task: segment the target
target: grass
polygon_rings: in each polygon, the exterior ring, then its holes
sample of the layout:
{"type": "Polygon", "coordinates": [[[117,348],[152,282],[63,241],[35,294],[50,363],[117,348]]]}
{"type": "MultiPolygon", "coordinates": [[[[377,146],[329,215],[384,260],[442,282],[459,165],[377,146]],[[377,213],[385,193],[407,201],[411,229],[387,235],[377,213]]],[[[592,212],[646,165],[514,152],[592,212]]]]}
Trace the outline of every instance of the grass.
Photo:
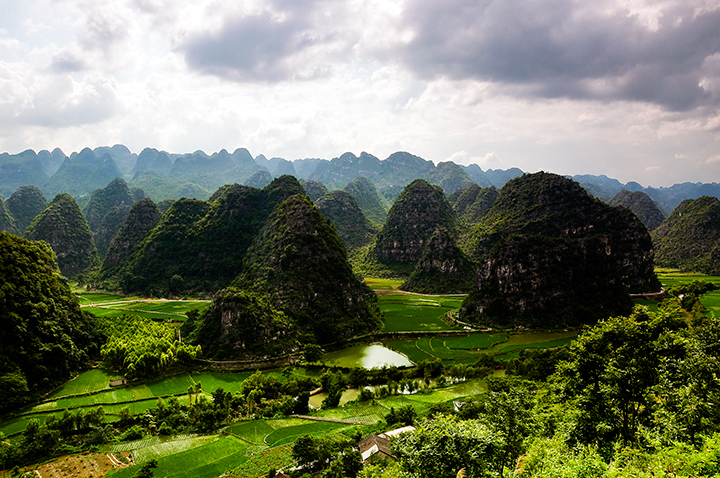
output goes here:
{"type": "Polygon", "coordinates": [[[459,308],[463,298],[455,296],[424,296],[400,293],[393,293],[379,296],[378,306],[385,316],[385,332],[425,331],[436,331],[457,329],[457,327],[446,323],[443,319],[448,312],[459,308]]]}
{"type": "Polygon", "coordinates": [[[202,373],[192,373],[191,377],[194,382],[200,382],[204,391],[212,392],[219,388],[223,388],[225,391],[236,392],[240,392],[242,388],[242,382],[253,373],[249,372],[206,372],[202,373]]]}
{"type": "Polygon", "coordinates": [[[75,377],[58,389],[48,395],[48,398],[58,398],[73,395],[96,392],[109,389],[110,387],[109,383],[111,379],[119,377],[118,375],[101,369],[93,369],[82,373],[75,377]]]}
{"type": "Polygon", "coordinates": [[[189,374],[185,373],[164,378],[160,380],[147,383],[147,387],[155,397],[163,396],[186,393],[189,386],[194,386],[195,382],[189,374]]]}
{"type": "Polygon", "coordinates": [[[387,409],[378,403],[370,401],[358,402],[350,403],[342,407],[327,409],[322,409],[315,413],[318,417],[346,420],[351,420],[369,424],[382,420],[387,413],[387,409]]]}
{"type": "MultiPolygon", "coordinates": [[[[154,471],[154,477],[170,477],[191,476],[195,478],[214,478],[240,466],[248,460],[245,453],[249,445],[241,440],[232,436],[226,436],[210,443],[186,451],[163,457],[158,460],[158,466],[154,471]]],[[[118,470],[110,476],[117,478],[131,478],[139,469],[139,465],[118,470]]]]}
{"type": "Polygon", "coordinates": [[[365,278],[365,282],[371,289],[378,290],[397,290],[401,285],[403,281],[395,279],[371,278],[365,278]]]}
{"type": "Polygon", "coordinates": [[[287,467],[293,463],[292,452],[292,446],[289,444],[283,446],[267,449],[253,455],[244,463],[238,468],[232,471],[229,476],[236,478],[255,478],[266,475],[270,469],[279,469],[287,467]]]}
{"type": "Polygon", "coordinates": [[[155,445],[142,447],[134,452],[134,459],[136,464],[142,464],[154,459],[159,460],[167,456],[172,455],[196,448],[216,441],[220,438],[216,435],[209,436],[189,437],[175,437],[164,442],[155,445]]]}
{"type": "Polygon", "coordinates": [[[243,422],[229,426],[226,431],[254,444],[263,444],[265,437],[275,430],[263,420],[253,420],[251,421],[243,422]]]}
{"type": "Polygon", "coordinates": [[[491,347],[496,344],[504,342],[508,340],[508,334],[504,333],[495,334],[477,333],[473,333],[463,337],[448,337],[444,338],[444,343],[449,349],[472,350],[485,349],[491,347]]]}
{"type": "Polygon", "coordinates": [[[268,445],[277,446],[293,442],[302,435],[324,435],[331,431],[334,431],[341,428],[346,428],[350,425],[340,423],[320,421],[305,421],[305,423],[298,425],[280,428],[270,433],[265,439],[268,445]]]}

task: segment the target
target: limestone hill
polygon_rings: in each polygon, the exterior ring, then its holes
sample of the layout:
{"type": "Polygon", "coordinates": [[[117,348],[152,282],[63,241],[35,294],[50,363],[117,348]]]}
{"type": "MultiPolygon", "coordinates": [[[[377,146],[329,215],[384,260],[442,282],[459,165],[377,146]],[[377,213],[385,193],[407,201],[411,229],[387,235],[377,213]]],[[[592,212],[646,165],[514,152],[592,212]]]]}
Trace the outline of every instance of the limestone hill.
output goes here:
{"type": "Polygon", "coordinates": [[[672,213],[652,234],[653,241],[656,249],[656,260],[658,265],[668,267],[678,267],[684,270],[701,272],[714,275],[720,274],[720,200],[714,197],[704,196],[694,200],[690,199],[684,200],[672,213]]]}
{"type": "Polygon", "coordinates": [[[627,292],[658,292],[660,285],[653,271],[653,250],[649,234],[637,217],[625,208],[615,208],[591,197],[575,182],[557,175],[540,172],[523,176],[507,183],[502,189],[495,203],[483,220],[474,228],[470,251],[479,265],[473,291],[464,302],[460,313],[463,320],[486,325],[505,327],[527,326],[534,327],[565,327],[594,322],[603,317],[628,313],[632,305],[627,292]]]}
{"type": "Polygon", "coordinates": [[[623,206],[632,210],[645,225],[648,231],[652,231],[658,227],[664,219],[663,214],[655,203],[646,193],[638,191],[632,192],[624,190],[616,194],[608,203],[612,206],[623,206]]]}
{"type": "Polygon", "coordinates": [[[99,262],[91,231],[75,200],[68,194],[59,194],[50,203],[32,222],[25,232],[28,239],[45,241],[50,245],[57,256],[57,261],[61,272],[69,278],[74,279],[87,270],[97,266],[99,262]]]}
{"type": "Polygon", "coordinates": [[[376,298],[373,292],[355,276],[347,260],[346,250],[334,229],[305,195],[296,195],[279,205],[271,215],[254,241],[246,256],[242,272],[232,284],[240,289],[257,294],[269,294],[272,305],[292,319],[297,331],[310,334],[320,343],[334,342],[377,329],[380,324],[380,317],[375,304],[376,298]]]}
{"type": "Polygon", "coordinates": [[[366,218],[354,197],[350,193],[343,191],[332,191],[316,201],[315,205],[322,212],[325,217],[335,228],[339,236],[345,245],[347,249],[353,249],[365,246],[369,243],[376,231],[372,224],[366,218]]]}
{"type": "Polygon", "coordinates": [[[25,230],[39,213],[47,207],[47,201],[41,190],[34,186],[21,186],[9,196],[6,202],[8,208],[15,220],[18,231],[18,235],[22,236],[25,230]]]}

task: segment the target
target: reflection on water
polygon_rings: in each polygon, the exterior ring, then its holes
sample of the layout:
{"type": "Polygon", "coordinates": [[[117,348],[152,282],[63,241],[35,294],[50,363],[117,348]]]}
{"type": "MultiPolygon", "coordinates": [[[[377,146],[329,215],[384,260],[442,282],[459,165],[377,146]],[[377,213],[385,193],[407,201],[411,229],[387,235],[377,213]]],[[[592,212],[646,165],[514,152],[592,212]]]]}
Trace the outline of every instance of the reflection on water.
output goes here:
{"type": "MultiPolygon", "coordinates": [[[[359,397],[360,391],[359,389],[353,389],[344,390],[339,403],[339,406],[343,406],[347,403],[355,400],[359,397]]],[[[311,395],[309,402],[312,407],[317,408],[321,408],[323,400],[324,400],[328,397],[328,393],[324,392],[321,392],[312,396],[311,395]]]]}
{"type": "Polygon", "coordinates": [[[324,363],[328,365],[346,367],[362,367],[367,369],[380,368],[387,366],[409,367],[414,365],[407,357],[399,353],[389,349],[379,344],[373,344],[371,345],[362,345],[327,354],[323,359],[324,363]]]}

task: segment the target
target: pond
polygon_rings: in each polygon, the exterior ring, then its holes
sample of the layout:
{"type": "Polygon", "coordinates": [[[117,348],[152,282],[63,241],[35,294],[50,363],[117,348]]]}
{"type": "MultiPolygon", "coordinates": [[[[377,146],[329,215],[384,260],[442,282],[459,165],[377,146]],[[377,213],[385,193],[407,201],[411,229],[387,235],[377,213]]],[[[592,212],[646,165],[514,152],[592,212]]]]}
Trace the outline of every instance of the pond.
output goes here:
{"type": "Polygon", "coordinates": [[[361,345],[334,352],[328,353],[323,357],[323,361],[326,365],[344,367],[362,367],[367,369],[387,367],[395,366],[400,367],[410,367],[414,365],[406,356],[385,347],[379,344],[372,344],[368,345],[361,345]]]}

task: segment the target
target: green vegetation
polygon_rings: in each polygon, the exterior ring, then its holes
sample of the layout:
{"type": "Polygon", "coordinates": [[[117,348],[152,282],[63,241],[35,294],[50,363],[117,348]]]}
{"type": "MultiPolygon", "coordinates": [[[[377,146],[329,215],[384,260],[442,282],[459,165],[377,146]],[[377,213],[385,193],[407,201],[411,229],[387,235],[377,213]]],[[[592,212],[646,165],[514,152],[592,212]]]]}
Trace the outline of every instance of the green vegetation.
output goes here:
{"type": "Polygon", "coordinates": [[[344,191],[350,193],[356,200],[360,208],[366,217],[375,224],[383,224],[387,218],[387,212],[386,201],[378,193],[373,183],[367,178],[363,176],[359,176],[351,181],[344,187],[344,191]]]}
{"type": "Polygon", "coordinates": [[[11,409],[25,402],[31,397],[69,379],[71,375],[87,364],[89,354],[96,352],[99,345],[90,318],[81,312],[78,302],[60,276],[54,254],[45,242],[35,243],[4,232],[0,232],[0,318],[0,405],[0,411],[11,409]]]}
{"type": "Polygon", "coordinates": [[[624,190],[616,194],[608,203],[612,206],[623,206],[628,208],[633,211],[643,223],[647,227],[648,231],[652,231],[658,227],[665,218],[659,208],[649,196],[643,192],[632,192],[624,190]]]}
{"type": "Polygon", "coordinates": [[[100,353],[105,366],[111,369],[118,370],[129,378],[145,377],[157,374],[180,363],[190,363],[200,352],[200,347],[184,344],[176,340],[176,329],[168,324],[160,323],[134,316],[126,315],[110,319],[98,317],[97,321],[99,330],[107,337],[106,343],[102,346],[100,353]]]}
{"type": "Polygon", "coordinates": [[[6,232],[17,235],[20,235],[18,231],[17,225],[15,220],[2,197],[0,195],[0,232],[6,232]]]}
{"type": "Polygon", "coordinates": [[[475,228],[467,245],[471,255],[480,265],[476,274],[477,288],[469,295],[461,309],[460,316],[463,321],[501,328],[523,326],[534,328],[562,327],[593,323],[607,316],[628,314],[633,306],[627,292],[657,292],[661,287],[654,273],[652,259],[652,243],[645,227],[629,210],[610,206],[589,196],[579,184],[560,176],[541,172],[524,175],[509,182],[504,186],[490,211],[475,228]]]}
{"type": "Polygon", "coordinates": [[[317,181],[311,180],[307,180],[301,179],[300,184],[302,185],[306,195],[314,202],[328,193],[327,187],[322,183],[317,181]]]}
{"type": "Polygon", "coordinates": [[[469,292],[473,287],[475,267],[465,256],[461,250],[456,245],[449,231],[442,227],[438,226],[429,238],[415,268],[407,281],[403,283],[400,289],[422,293],[462,293],[469,292]]]}
{"type": "Polygon", "coordinates": [[[116,178],[104,188],[93,191],[89,202],[83,212],[93,233],[96,246],[101,257],[105,255],[111,241],[122,225],[135,201],[132,193],[123,179],[116,178]]]}
{"type": "Polygon", "coordinates": [[[344,191],[333,191],[316,200],[315,204],[325,217],[335,228],[340,238],[348,249],[353,249],[367,245],[376,231],[372,225],[364,215],[355,199],[351,194],[344,191]]]}
{"type": "Polygon", "coordinates": [[[453,212],[441,188],[429,184],[423,180],[416,180],[407,186],[391,208],[386,222],[377,237],[374,252],[380,262],[388,266],[396,264],[414,264],[420,259],[426,242],[439,225],[449,231],[454,231],[453,212]]]}
{"type": "Polygon", "coordinates": [[[672,213],[652,234],[653,241],[655,248],[655,259],[658,266],[679,268],[684,271],[695,272],[700,272],[711,275],[720,275],[720,200],[715,197],[703,196],[697,199],[687,199],[680,203],[672,213]]]}
{"type": "Polygon", "coordinates": [[[456,327],[445,322],[446,315],[460,306],[463,296],[421,296],[403,293],[380,294],[378,304],[385,317],[385,332],[434,331],[455,329],[456,327]]]}
{"type": "Polygon", "coordinates": [[[47,201],[41,190],[34,186],[21,186],[9,196],[6,202],[7,207],[16,222],[16,226],[18,231],[18,235],[22,236],[26,229],[37,215],[47,207],[47,201]]]}
{"type": "Polygon", "coordinates": [[[439,162],[434,169],[426,173],[423,178],[431,184],[439,186],[447,196],[457,191],[467,188],[475,183],[461,167],[452,161],[439,162]]]}
{"type": "Polygon", "coordinates": [[[279,205],[272,214],[249,250],[245,259],[242,273],[234,282],[235,286],[257,294],[264,294],[272,290],[274,306],[292,320],[292,324],[281,324],[279,329],[294,334],[300,333],[311,334],[311,341],[326,343],[339,341],[377,329],[380,325],[380,317],[375,304],[376,295],[355,276],[347,261],[346,250],[336,233],[306,196],[295,195],[279,205]]]}
{"type": "Polygon", "coordinates": [[[33,240],[43,240],[51,246],[57,257],[57,262],[62,273],[69,278],[75,278],[92,267],[96,267],[99,263],[91,231],[75,200],[68,194],[63,193],[55,197],[51,202],[32,222],[26,231],[26,238],[33,240]]]}

